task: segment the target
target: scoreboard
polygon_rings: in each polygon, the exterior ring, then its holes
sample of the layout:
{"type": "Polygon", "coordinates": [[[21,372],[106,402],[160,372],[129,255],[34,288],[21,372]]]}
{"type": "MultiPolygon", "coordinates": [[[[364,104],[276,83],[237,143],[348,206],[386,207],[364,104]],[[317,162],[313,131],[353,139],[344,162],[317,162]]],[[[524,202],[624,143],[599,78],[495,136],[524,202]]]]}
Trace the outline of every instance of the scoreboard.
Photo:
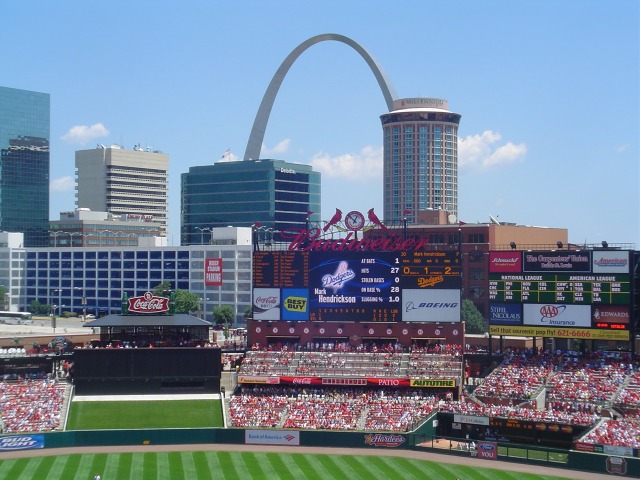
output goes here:
{"type": "Polygon", "coordinates": [[[562,251],[490,252],[489,291],[489,321],[491,334],[537,335],[570,338],[584,338],[608,340],[628,340],[631,321],[632,290],[631,257],[629,251],[614,250],[588,251],[562,251]]]}
{"type": "Polygon", "coordinates": [[[393,322],[404,321],[459,321],[460,297],[462,266],[459,252],[397,251],[393,252],[355,251],[351,252],[315,251],[306,252],[292,251],[277,251],[273,252],[253,252],[253,315],[256,320],[393,322]]]}
{"type": "Polygon", "coordinates": [[[629,274],[607,275],[594,275],[590,276],[561,274],[527,275],[490,274],[489,283],[489,300],[499,302],[538,303],[599,304],[625,305],[630,303],[631,296],[631,278],[629,274]]]}

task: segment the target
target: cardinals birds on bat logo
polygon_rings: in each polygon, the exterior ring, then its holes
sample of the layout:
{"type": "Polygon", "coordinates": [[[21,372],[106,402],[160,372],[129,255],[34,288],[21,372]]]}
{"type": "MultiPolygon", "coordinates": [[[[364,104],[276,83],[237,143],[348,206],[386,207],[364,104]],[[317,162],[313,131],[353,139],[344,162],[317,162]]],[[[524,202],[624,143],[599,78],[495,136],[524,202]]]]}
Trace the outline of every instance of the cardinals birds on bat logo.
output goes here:
{"type": "Polygon", "coordinates": [[[380,227],[383,231],[387,230],[386,226],[382,223],[375,213],[373,208],[371,208],[368,212],[368,219],[374,224],[380,227]]]}
{"type": "Polygon", "coordinates": [[[323,231],[326,232],[331,226],[336,224],[341,221],[342,217],[342,212],[340,209],[336,208],[336,212],[335,213],[329,222],[323,227],[323,231]]]}

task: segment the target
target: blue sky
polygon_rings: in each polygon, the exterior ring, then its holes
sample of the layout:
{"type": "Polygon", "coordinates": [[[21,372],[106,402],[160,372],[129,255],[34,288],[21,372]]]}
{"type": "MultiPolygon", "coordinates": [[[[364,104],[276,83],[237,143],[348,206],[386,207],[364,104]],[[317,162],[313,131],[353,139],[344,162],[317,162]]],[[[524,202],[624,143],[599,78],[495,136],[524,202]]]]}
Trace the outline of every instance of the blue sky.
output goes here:
{"type": "MultiPolygon", "coordinates": [[[[0,85],[51,94],[51,219],[74,207],[74,152],[101,144],[147,145],[170,155],[170,244],[179,244],[180,175],[192,166],[215,163],[229,148],[233,159],[242,159],[257,109],[271,78],[286,56],[304,40],[322,33],[338,33],[354,39],[378,60],[400,97],[447,98],[450,110],[462,114],[459,132],[459,219],[468,223],[489,221],[489,214],[501,221],[568,229],[571,243],[640,243],[639,101],[639,2],[635,0],[436,1],[426,0],[370,1],[152,1],[112,0],[107,2],[7,0],[0,3],[0,85]]],[[[340,42],[322,42],[305,51],[289,71],[275,102],[265,134],[262,157],[312,164],[322,172],[322,219],[328,219],[335,208],[382,211],[382,132],[379,117],[387,107],[373,75],[357,52],[340,42]]]]}

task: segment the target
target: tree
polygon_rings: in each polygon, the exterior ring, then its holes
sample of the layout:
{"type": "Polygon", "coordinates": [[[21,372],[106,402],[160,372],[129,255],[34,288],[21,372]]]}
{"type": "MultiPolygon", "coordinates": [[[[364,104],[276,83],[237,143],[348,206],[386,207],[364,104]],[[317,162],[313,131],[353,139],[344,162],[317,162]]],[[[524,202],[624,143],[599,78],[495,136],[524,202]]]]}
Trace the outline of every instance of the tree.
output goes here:
{"type": "Polygon", "coordinates": [[[224,325],[227,327],[233,324],[234,312],[233,307],[227,305],[220,306],[214,307],[213,311],[213,315],[216,325],[224,325]]]}
{"type": "Polygon", "coordinates": [[[190,291],[177,289],[174,296],[175,306],[175,313],[182,313],[186,314],[198,311],[200,308],[200,297],[196,294],[190,291]]]}
{"type": "Polygon", "coordinates": [[[33,300],[30,304],[28,308],[28,311],[34,315],[45,315],[50,313],[51,309],[50,305],[45,305],[36,300],[33,300]]]}
{"type": "Polygon", "coordinates": [[[154,296],[169,298],[174,303],[170,307],[170,312],[175,313],[188,314],[200,310],[200,299],[195,293],[185,290],[178,289],[174,290],[171,289],[171,285],[169,281],[165,281],[156,286],[152,292],[154,296]]]}
{"type": "Polygon", "coordinates": [[[486,332],[484,318],[472,301],[466,299],[462,301],[462,319],[466,325],[465,332],[472,334],[481,334],[486,332]]]}

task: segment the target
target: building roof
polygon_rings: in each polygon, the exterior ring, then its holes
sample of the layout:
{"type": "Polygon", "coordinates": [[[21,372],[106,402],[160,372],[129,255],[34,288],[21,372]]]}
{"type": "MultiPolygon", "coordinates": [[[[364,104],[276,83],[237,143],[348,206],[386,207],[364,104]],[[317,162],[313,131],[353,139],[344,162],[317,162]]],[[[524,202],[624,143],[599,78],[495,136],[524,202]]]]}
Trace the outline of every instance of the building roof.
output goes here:
{"type": "Polygon", "coordinates": [[[112,314],[84,324],[84,327],[143,327],[152,326],[175,327],[212,327],[211,323],[193,316],[186,314],[162,315],[128,315],[112,314]]]}

